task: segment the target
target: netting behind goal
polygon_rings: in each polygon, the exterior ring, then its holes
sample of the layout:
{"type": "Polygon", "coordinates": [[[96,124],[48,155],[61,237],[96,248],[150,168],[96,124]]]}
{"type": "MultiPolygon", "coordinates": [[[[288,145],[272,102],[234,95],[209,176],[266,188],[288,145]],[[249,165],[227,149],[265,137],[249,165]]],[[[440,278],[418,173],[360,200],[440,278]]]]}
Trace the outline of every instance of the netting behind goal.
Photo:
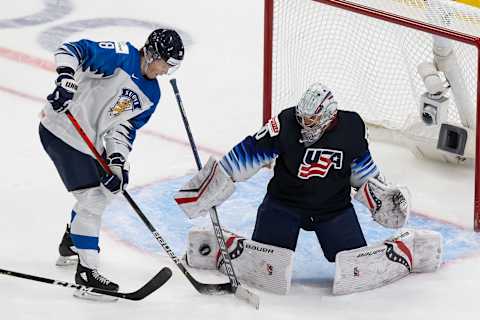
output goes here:
{"type": "MultiPolygon", "coordinates": [[[[426,92],[422,79],[416,71],[420,63],[433,60],[432,48],[435,36],[450,40],[457,58],[461,76],[465,87],[463,101],[476,117],[478,78],[478,37],[480,33],[480,10],[451,1],[429,0],[360,0],[347,1],[335,0],[266,0],[265,18],[264,121],[284,108],[296,105],[305,89],[313,82],[320,81],[332,89],[341,109],[356,110],[371,127],[385,129],[378,131],[377,139],[395,139],[405,134],[414,122],[421,122],[419,107],[420,96],[426,92]]],[[[447,122],[465,126],[458,114],[456,97],[451,96],[447,122]]]]}

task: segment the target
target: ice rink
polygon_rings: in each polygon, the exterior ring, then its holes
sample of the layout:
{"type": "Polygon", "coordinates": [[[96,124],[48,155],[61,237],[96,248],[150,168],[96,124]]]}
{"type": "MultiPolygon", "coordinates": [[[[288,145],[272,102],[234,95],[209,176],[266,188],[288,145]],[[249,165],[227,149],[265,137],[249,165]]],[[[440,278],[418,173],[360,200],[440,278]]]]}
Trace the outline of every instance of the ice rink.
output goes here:
{"type": "MultiPolygon", "coordinates": [[[[244,137],[260,129],[262,110],[263,23],[263,1],[251,0],[240,2],[214,0],[206,1],[122,1],[26,0],[19,3],[8,3],[0,13],[0,94],[2,101],[0,131],[2,138],[0,169],[1,222],[0,227],[0,268],[73,282],[74,268],[56,268],[57,248],[75,199],[65,191],[53,165],[41,146],[38,136],[38,115],[54,85],[55,77],[52,52],[60,43],[85,38],[97,40],[127,40],[140,48],[153,27],[170,27],[179,30],[186,43],[185,61],[175,74],[194,136],[204,161],[211,155],[220,156],[244,137]]],[[[232,296],[202,296],[196,292],[138,218],[121,197],[110,206],[105,214],[101,237],[101,271],[118,284],[123,292],[136,290],[164,266],[172,268],[173,276],[162,288],[141,302],[124,301],[101,303],[75,299],[71,290],[0,275],[0,314],[2,319],[169,319],[445,319],[466,319],[475,317],[476,292],[480,286],[480,237],[473,232],[473,169],[469,166],[456,167],[417,159],[407,150],[383,143],[371,143],[372,154],[386,176],[393,182],[408,185],[411,192],[414,212],[408,227],[433,229],[441,232],[445,239],[445,262],[437,273],[413,274],[397,282],[375,290],[344,296],[331,295],[334,267],[326,261],[317,242],[311,234],[302,231],[296,255],[291,292],[285,297],[250,288],[260,296],[261,304],[259,311],[232,296]]],[[[188,221],[170,197],[195,169],[195,164],[171,87],[166,76],[161,80],[162,96],[156,112],[150,121],[138,134],[131,156],[130,192],[151,222],[179,256],[184,254],[187,230],[193,225],[210,225],[208,220],[188,221]]],[[[263,195],[270,172],[264,170],[248,182],[239,184],[236,194],[218,210],[224,227],[248,237],[252,230],[257,206],[263,195]]],[[[359,207],[358,214],[369,243],[379,241],[394,233],[373,223],[366,212],[359,207]]],[[[227,278],[215,272],[190,270],[200,282],[225,282],[227,278]]]]}

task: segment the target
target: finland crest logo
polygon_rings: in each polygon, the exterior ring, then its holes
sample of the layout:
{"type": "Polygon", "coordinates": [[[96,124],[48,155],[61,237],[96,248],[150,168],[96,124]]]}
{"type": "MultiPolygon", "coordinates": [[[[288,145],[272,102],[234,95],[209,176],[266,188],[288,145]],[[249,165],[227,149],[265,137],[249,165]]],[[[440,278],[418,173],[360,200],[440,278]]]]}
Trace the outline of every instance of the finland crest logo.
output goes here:
{"type": "Polygon", "coordinates": [[[109,112],[109,116],[112,118],[117,116],[126,111],[134,111],[138,109],[141,109],[141,105],[140,100],[137,94],[132,90],[127,88],[123,88],[120,96],[114,106],[110,108],[109,112]]]}
{"type": "Polygon", "coordinates": [[[342,151],[326,149],[308,148],[305,152],[302,165],[300,165],[297,176],[302,179],[308,179],[312,177],[320,177],[322,178],[326,176],[332,166],[336,169],[341,169],[342,167],[343,155],[342,151]]]}

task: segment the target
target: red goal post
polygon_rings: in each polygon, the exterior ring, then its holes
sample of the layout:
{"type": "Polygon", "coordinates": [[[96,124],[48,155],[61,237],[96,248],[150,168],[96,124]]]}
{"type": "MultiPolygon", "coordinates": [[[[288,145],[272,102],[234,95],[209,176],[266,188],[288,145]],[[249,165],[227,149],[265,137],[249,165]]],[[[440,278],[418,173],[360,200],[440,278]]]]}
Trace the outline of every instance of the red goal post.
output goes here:
{"type": "MultiPolygon", "coordinates": [[[[413,70],[418,62],[432,57],[425,49],[417,49],[429,41],[421,39],[436,36],[452,40],[461,45],[459,58],[467,70],[466,80],[472,105],[475,136],[474,153],[475,176],[474,189],[474,230],[480,232],[480,156],[480,132],[475,128],[479,120],[478,105],[480,101],[479,61],[480,35],[480,11],[466,5],[436,0],[265,0],[264,25],[264,78],[263,123],[284,108],[294,105],[311,81],[321,81],[333,88],[336,94],[353,90],[361,81],[382,88],[370,95],[365,90],[364,83],[358,86],[358,92],[351,92],[351,97],[342,97],[341,102],[356,101],[361,98],[372,99],[369,109],[351,109],[359,112],[368,125],[371,115],[378,116],[370,122],[375,126],[398,132],[405,130],[407,121],[411,120],[418,107],[415,100],[425,88],[413,70]],[[397,60],[407,63],[410,70],[398,72],[382,77],[390,68],[389,62],[396,68],[397,60]],[[350,83],[354,69],[367,59],[369,64],[362,68],[354,86],[350,83]],[[382,114],[381,109],[386,105],[400,102],[400,104],[382,114]],[[353,51],[358,51],[360,55],[342,66],[343,60],[348,60],[353,51]],[[385,67],[377,67],[384,52],[391,55],[384,58],[385,67]],[[337,31],[348,45],[337,45],[337,31]],[[376,105],[374,99],[379,96],[388,103],[376,105]],[[388,95],[393,95],[404,89],[409,94],[402,93],[388,101],[388,95]],[[439,18],[432,18],[432,10],[438,10],[439,18]],[[371,79],[363,81],[365,74],[371,74],[371,79]],[[383,31],[384,26],[388,26],[389,30],[383,31]],[[340,65],[338,70],[334,68],[336,64],[340,65]],[[392,45],[394,40],[400,43],[392,45]],[[353,38],[347,38],[351,33],[353,38]]],[[[457,113],[450,111],[448,115],[450,122],[461,122],[457,113]]]]}

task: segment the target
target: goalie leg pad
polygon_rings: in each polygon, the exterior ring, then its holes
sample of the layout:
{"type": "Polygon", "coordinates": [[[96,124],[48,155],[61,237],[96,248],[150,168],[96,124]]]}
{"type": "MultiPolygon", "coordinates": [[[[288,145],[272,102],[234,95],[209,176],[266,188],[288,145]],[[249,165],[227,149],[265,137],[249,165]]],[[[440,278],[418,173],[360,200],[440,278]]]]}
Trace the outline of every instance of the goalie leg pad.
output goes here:
{"type": "Polygon", "coordinates": [[[369,178],[366,183],[362,185],[354,197],[355,199],[365,205],[371,212],[373,220],[385,227],[390,228],[400,228],[405,224],[409,216],[410,208],[407,190],[402,190],[397,186],[388,185],[377,178],[369,178]]]}
{"type": "Polygon", "coordinates": [[[412,268],[412,272],[420,273],[425,272],[433,272],[439,269],[442,262],[443,250],[443,236],[438,232],[427,230],[417,229],[419,230],[411,230],[414,234],[414,259],[412,268]]]}
{"type": "Polygon", "coordinates": [[[424,272],[435,271],[439,266],[441,262],[442,244],[441,236],[438,232],[423,230],[414,230],[404,229],[396,236],[386,240],[382,244],[360,248],[352,250],[339,252],[336,257],[336,271],[333,288],[333,294],[337,295],[346,294],[373,289],[388,284],[404,277],[411,272],[424,272]]]}
{"type": "Polygon", "coordinates": [[[180,207],[190,219],[206,215],[209,209],[222,203],[235,191],[235,185],[231,178],[225,171],[219,162],[215,158],[210,157],[205,166],[184,185],[174,196],[175,200],[180,207]]]}
{"type": "MultiPolygon", "coordinates": [[[[229,254],[236,274],[239,279],[252,286],[278,294],[287,294],[290,288],[294,252],[291,250],[264,244],[238,236],[225,230],[224,233],[229,254]]],[[[207,269],[217,269],[225,273],[223,260],[213,231],[202,229],[190,230],[188,237],[187,264],[193,267],[207,269]]]]}

